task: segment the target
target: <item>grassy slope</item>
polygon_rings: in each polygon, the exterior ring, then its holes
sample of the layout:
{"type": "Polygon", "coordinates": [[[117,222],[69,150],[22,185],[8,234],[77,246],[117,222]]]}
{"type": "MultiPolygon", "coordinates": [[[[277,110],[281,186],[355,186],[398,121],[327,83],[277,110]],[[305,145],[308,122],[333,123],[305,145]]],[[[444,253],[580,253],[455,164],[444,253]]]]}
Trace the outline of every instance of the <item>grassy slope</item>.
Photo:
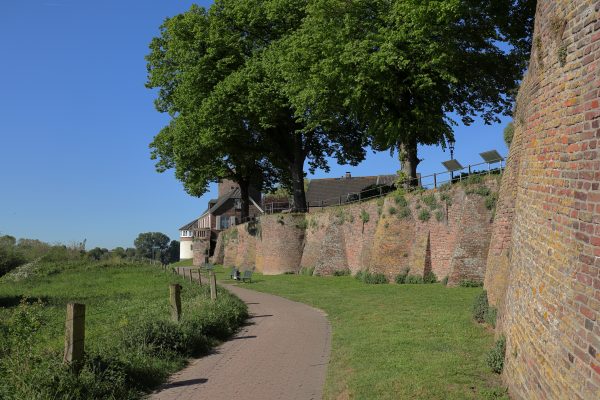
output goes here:
{"type": "Polygon", "coordinates": [[[271,293],[314,306],[327,312],[333,328],[331,363],[328,372],[325,397],[329,399],[470,399],[497,398],[492,392],[502,393],[498,376],[490,373],[485,365],[485,354],[493,344],[493,334],[471,320],[471,304],[481,288],[447,288],[439,284],[427,285],[366,285],[351,277],[335,277],[325,278],[293,275],[267,276],[255,274],[255,282],[245,287],[271,293]]]}
{"type": "MultiPolygon", "coordinates": [[[[0,281],[0,320],[7,320],[23,296],[33,299],[41,298],[45,305],[43,311],[45,323],[35,337],[36,352],[53,351],[62,351],[64,344],[64,324],[67,302],[79,302],[86,304],[86,352],[103,354],[117,347],[125,334],[133,328],[146,321],[166,320],[170,318],[169,297],[169,283],[178,283],[182,285],[182,321],[186,322],[186,316],[196,315],[212,311],[207,287],[200,288],[179,276],[163,272],[160,267],[140,264],[115,265],[82,261],[69,263],[55,263],[43,265],[38,275],[19,282],[14,282],[4,279],[0,281]]],[[[185,357],[158,358],[145,357],[140,360],[149,371],[153,371],[152,376],[148,376],[148,385],[153,386],[185,365],[185,357]]]]}

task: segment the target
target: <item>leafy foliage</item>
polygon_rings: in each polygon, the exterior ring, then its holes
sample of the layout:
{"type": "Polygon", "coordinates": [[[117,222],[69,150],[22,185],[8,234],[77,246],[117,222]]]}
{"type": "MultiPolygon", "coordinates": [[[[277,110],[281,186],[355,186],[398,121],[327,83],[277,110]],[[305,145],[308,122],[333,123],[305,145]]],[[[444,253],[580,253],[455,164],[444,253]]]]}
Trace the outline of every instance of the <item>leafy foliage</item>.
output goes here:
{"type": "Polygon", "coordinates": [[[302,26],[283,40],[281,46],[286,48],[285,71],[289,80],[288,88],[291,100],[298,110],[310,109],[311,113],[306,118],[317,123],[332,121],[342,118],[355,119],[365,130],[375,149],[397,149],[407,177],[415,179],[418,161],[417,144],[444,144],[453,137],[453,121],[448,118],[448,113],[454,113],[468,126],[478,114],[487,123],[498,121],[497,114],[510,112],[512,97],[527,63],[536,3],[530,0],[510,1],[478,1],[462,0],[427,2],[411,1],[367,1],[321,0],[309,3],[302,26]],[[506,43],[511,43],[509,52],[503,49],[506,43]]]}
{"type": "Polygon", "coordinates": [[[189,284],[183,278],[166,276],[155,267],[139,264],[114,265],[80,260],[76,262],[41,262],[38,275],[29,277],[26,282],[0,286],[0,298],[5,300],[15,293],[43,293],[47,297],[43,302],[23,298],[15,308],[0,308],[0,334],[0,398],[8,400],[33,399],[136,399],[165,380],[169,374],[183,367],[188,356],[205,354],[218,340],[223,340],[237,329],[247,316],[247,308],[243,302],[221,289],[218,301],[212,302],[207,288],[189,284]],[[94,310],[89,314],[91,323],[86,326],[86,354],[79,374],[75,374],[63,364],[61,351],[64,320],[64,303],[70,299],[78,299],[94,310]],[[185,312],[181,324],[168,321],[163,299],[157,297],[173,279],[177,279],[185,288],[183,300],[185,312]]]}
{"type": "Polygon", "coordinates": [[[370,216],[368,212],[363,209],[362,209],[360,213],[361,220],[363,223],[364,224],[368,223],[370,219],[370,216]]]}
{"type": "Polygon", "coordinates": [[[347,268],[340,270],[336,270],[333,272],[333,276],[347,276],[351,275],[351,271],[347,268]]]}
{"type": "Polygon", "coordinates": [[[410,270],[410,268],[406,267],[395,277],[395,282],[398,284],[402,284],[406,283],[406,280],[410,270]]]}
{"type": "Polygon", "coordinates": [[[504,361],[506,350],[506,338],[502,335],[496,342],[494,347],[491,349],[486,358],[486,362],[492,371],[498,374],[502,372],[504,365],[504,361]]]}
{"type": "Polygon", "coordinates": [[[483,286],[483,282],[470,280],[462,280],[459,282],[459,286],[462,287],[481,287],[483,286]]]}
{"type": "Polygon", "coordinates": [[[380,273],[372,273],[368,271],[359,271],[355,276],[356,279],[364,283],[369,284],[385,284],[389,283],[388,279],[384,274],[380,273]]]}
{"type": "Polygon", "coordinates": [[[488,311],[489,306],[487,297],[487,293],[485,290],[477,296],[473,304],[472,311],[473,319],[478,322],[481,323],[485,321],[485,316],[488,311]]]}
{"type": "Polygon", "coordinates": [[[144,233],[140,233],[134,241],[134,245],[136,249],[136,256],[149,259],[160,259],[167,263],[168,261],[170,240],[168,236],[159,232],[148,232],[144,233]]]}
{"type": "Polygon", "coordinates": [[[419,213],[418,217],[420,221],[424,222],[429,221],[431,217],[431,213],[427,210],[426,209],[422,209],[419,213]]]}

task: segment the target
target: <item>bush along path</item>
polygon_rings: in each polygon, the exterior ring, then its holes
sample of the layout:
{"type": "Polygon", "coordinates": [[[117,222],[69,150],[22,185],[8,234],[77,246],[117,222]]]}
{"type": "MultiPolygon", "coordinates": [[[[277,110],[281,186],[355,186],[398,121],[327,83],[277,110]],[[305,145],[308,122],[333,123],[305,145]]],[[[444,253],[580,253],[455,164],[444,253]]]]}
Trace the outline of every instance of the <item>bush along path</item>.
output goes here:
{"type": "Polygon", "coordinates": [[[237,331],[247,317],[247,307],[243,302],[219,287],[217,300],[212,301],[208,285],[201,286],[179,276],[164,272],[160,267],[141,264],[115,264],[85,261],[79,262],[40,263],[33,274],[18,282],[0,279],[0,400],[37,399],[75,400],[82,399],[138,399],[165,381],[169,375],[183,368],[191,357],[200,357],[237,331]],[[65,338],[65,311],[69,302],[85,304],[85,333],[84,356],[76,368],[62,363],[65,338]],[[176,283],[182,288],[180,322],[173,321],[169,300],[169,287],[176,283]]]}
{"type": "Polygon", "coordinates": [[[222,399],[269,400],[281,399],[293,400],[321,399],[329,359],[331,330],[325,314],[320,310],[276,296],[229,285],[224,286],[249,306],[250,318],[247,324],[230,340],[224,343],[209,355],[195,361],[185,369],[171,377],[170,381],[150,398],[154,400],[222,399]]]}

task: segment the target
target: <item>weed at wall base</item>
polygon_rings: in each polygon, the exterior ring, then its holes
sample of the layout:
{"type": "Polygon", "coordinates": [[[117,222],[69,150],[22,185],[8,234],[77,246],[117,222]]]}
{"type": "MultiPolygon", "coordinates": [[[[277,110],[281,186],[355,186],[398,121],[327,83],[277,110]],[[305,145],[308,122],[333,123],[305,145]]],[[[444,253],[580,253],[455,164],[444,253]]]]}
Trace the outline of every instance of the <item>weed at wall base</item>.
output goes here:
{"type": "Polygon", "coordinates": [[[385,284],[389,283],[388,279],[384,274],[380,273],[373,273],[366,271],[359,271],[355,276],[356,279],[364,283],[369,284],[385,284]]]}
{"type": "Polygon", "coordinates": [[[472,309],[472,315],[474,320],[482,324],[485,320],[485,316],[488,310],[489,305],[487,297],[487,293],[485,290],[475,298],[474,303],[472,309]]]}
{"type": "Polygon", "coordinates": [[[486,358],[486,362],[489,368],[495,373],[500,374],[503,370],[505,354],[506,350],[506,338],[502,335],[496,342],[494,347],[491,349],[486,358]]]}

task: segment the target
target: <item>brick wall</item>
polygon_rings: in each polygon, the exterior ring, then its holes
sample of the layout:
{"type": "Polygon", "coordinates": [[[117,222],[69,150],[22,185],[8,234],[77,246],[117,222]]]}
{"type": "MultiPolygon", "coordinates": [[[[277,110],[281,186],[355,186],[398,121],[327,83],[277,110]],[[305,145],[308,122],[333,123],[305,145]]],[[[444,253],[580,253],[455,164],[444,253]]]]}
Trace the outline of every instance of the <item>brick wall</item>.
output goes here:
{"type": "Polygon", "coordinates": [[[512,147],[507,172],[502,183],[499,216],[494,227],[485,283],[493,303],[500,306],[500,330],[508,340],[503,377],[514,399],[600,399],[600,225],[600,161],[598,150],[600,131],[599,89],[600,85],[600,2],[589,0],[553,1],[540,0],[537,5],[536,25],[530,66],[520,91],[517,103],[515,142],[512,147]]]}
{"type": "Polygon", "coordinates": [[[422,221],[417,217],[423,209],[429,209],[422,197],[435,192],[428,192],[406,196],[411,214],[408,218],[401,218],[398,206],[393,197],[340,207],[331,207],[302,216],[282,214],[262,217],[258,225],[259,234],[249,235],[247,225],[241,225],[223,232],[218,238],[213,261],[243,268],[255,268],[263,273],[274,274],[297,271],[303,267],[315,267],[315,272],[326,276],[337,270],[349,269],[353,273],[364,270],[386,274],[391,281],[405,268],[410,268],[412,274],[422,275],[431,270],[440,278],[450,275],[450,285],[459,283],[461,279],[483,280],[491,230],[492,213],[485,208],[485,198],[479,195],[465,192],[483,185],[493,191],[497,190],[497,178],[491,177],[482,184],[465,186],[457,184],[443,193],[449,197],[448,207],[441,199],[441,193],[435,193],[437,208],[429,211],[431,215],[429,221],[422,221]]]}
{"type": "Polygon", "coordinates": [[[268,275],[299,271],[304,246],[305,228],[305,215],[279,214],[277,215],[269,215],[261,217],[260,224],[260,233],[256,240],[256,258],[255,262],[256,270],[268,275]]]}

